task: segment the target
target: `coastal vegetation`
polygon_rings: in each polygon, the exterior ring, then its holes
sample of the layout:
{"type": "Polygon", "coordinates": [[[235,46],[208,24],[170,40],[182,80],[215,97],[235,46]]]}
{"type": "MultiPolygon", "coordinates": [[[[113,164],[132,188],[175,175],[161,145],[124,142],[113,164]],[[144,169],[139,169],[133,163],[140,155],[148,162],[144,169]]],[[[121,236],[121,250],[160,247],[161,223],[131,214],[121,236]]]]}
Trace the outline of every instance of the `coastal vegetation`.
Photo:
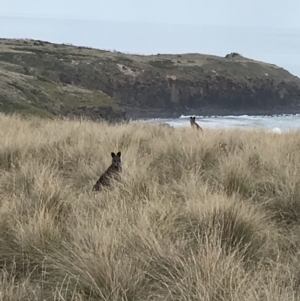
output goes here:
{"type": "Polygon", "coordinates": [[[0,300],[144,300],[204,300],[209,301],[300,300],[300,264],[300,154],[299,149],[300,131],[292,131],[280,134],[254,129],[206,129],[198,131],[190,126],[173,129],[152,124],[138,122],[110,124],[104,121],[98,123],[83,119],[47,119],[0,114],[0,300]],[[95,182],[111,163],[111,154],[115,151],[122,151],[122,178],[100,192],[91,191],[95,182]]]}

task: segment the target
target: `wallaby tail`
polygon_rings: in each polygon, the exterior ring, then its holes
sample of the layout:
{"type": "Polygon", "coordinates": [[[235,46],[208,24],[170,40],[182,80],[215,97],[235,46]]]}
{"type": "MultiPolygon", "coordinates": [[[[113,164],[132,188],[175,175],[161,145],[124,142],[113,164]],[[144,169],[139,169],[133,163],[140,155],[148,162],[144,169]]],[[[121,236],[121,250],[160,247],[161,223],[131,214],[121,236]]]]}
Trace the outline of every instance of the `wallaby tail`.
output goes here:
{"type": "Polygon", "coordinates": [[[92,191],[99,191],[99,187],[98,180],[94,185],[92,189],[92,191]]]}
{"type": "Polygon", "coordinates": [[[195,123],[198,130],[199,130],[203,131],[202,127],[197,123],[195,123]]]}

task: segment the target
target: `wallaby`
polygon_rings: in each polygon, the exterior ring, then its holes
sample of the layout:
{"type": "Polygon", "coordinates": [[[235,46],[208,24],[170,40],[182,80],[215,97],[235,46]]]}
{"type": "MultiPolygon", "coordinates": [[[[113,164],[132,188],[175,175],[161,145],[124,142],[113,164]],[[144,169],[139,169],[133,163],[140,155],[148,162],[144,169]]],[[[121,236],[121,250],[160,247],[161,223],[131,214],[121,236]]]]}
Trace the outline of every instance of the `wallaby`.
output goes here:
{"type": "Polygon", "coordinates": [[[195,117],[192,117],[191,115],[190,119],[190,123],[193,129],[195,126],[199,131],[199,128],[202,132],[203,130],[198,124],[196,121],[195,117]]]}
{"type": "Polygon", "coordinates": [[[101,187],[104,186],[109,186],[110,184],[111,179],[117,179],[121,176],[118,174],[122,171],[121,162],[121,153],[120,151],[116,154],[113,152],[111,152],[112,162],[111,164],[103,174],[102,174],[93,187],[93,191],[100,191],[101,187]]]}

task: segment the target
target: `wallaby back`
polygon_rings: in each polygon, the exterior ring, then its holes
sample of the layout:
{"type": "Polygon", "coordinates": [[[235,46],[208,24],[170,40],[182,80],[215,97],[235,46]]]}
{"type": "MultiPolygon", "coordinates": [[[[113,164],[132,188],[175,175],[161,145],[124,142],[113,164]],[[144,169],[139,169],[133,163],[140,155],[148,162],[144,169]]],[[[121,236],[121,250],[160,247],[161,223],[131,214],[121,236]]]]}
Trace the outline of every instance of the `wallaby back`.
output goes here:
{"type": "Polygon", "coordinates": [[[101,187],[105,186],[109,186],[112,178],[117,179],[119,179],[120,175],[118,174],[122,171],[121,160],[121,152],[119,152],[116,154],[113,152],[111,152],[112,162],[111,164],[103,174],[102,174],[93,187],[93,191],[100,191],[101,187]]]}

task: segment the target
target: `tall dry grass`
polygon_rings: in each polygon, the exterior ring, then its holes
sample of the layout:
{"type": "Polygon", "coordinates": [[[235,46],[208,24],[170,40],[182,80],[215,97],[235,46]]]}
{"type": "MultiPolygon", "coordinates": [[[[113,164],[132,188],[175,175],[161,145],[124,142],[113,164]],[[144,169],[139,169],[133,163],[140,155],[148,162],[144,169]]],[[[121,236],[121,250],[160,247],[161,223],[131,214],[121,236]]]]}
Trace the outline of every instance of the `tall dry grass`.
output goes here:
{"type": "Polygon", "coordinates": [[[241,301],[262,300],[300,300],[300,132],[291,132],[279,135],[257,130],[205,130],[201,132],[188,128],[170,129],[148,124],[109,125],[84,121],[21,119],[17,116],[0,115],[0,269],[0,300],[122,300],[126,301],[169,300],[241,301]],[[122,151],[123,169],[122,180],[100,194],[91,192],[93,184],[110,163],[110,151],[122,151]]]}

